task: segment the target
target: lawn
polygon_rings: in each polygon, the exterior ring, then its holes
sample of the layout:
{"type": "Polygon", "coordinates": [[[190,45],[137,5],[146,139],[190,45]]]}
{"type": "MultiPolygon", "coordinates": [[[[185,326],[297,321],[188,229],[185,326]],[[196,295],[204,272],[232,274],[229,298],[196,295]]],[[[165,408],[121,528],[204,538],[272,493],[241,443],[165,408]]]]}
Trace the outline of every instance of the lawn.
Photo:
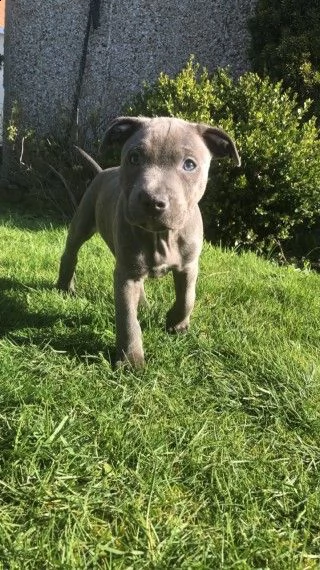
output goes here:
{"type": "Polygon", "coordinates": [[[204,245],[196,305],[189,334],[169,337],[164,330],[164,314],[172,301],[173,290],[170,276],[146,283],[150,307],[141,314],[147,365],[143,371],[111,370],[115,338],[112,275],[114,259],[97,236],[81,250],[77,275],[78,296],[71,299],[55,290],[54,285],[67,228],[47,220],[6,210],[1,214],[0,239],[0,568],[9,569],[223,569],[317,569],[320,565],[320,275],[290,267],[282,268],[253,254],[239,254],[204,245]]]}

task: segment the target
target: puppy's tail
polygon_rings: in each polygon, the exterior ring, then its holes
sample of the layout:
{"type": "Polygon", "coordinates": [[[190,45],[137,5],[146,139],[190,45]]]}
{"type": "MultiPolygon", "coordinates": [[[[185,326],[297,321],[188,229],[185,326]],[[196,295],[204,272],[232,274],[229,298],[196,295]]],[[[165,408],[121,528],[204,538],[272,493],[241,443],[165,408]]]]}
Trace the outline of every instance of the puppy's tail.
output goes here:
{"type": "Polygon", "coordinates": [[[94,169],[96,173],[99,173],[103,171],[103,170],[99,164],[87,153],[81,148],[75,145],[75,147],[79,152],[89,163],[94,169]]]}

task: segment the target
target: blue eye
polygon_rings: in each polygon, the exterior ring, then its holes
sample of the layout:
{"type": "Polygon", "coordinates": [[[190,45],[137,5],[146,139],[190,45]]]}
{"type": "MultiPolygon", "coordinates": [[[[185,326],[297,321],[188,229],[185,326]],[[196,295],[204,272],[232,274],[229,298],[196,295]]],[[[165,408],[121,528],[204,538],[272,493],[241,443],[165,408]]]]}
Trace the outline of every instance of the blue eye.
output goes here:
{"type": "Polygon", "coordinates": [[[129,161],[131,165],[138,166],[140,163],[140,154],[137,150],[133,150],[130,154],[129,157],[129,161]]]}
{"type": "Polygon", "coordinates": [[[186,171],[190,172],[194,170],[197,166],[195,162],[191,159],[186,159],[183,164],[183,169],[186,171]]]}

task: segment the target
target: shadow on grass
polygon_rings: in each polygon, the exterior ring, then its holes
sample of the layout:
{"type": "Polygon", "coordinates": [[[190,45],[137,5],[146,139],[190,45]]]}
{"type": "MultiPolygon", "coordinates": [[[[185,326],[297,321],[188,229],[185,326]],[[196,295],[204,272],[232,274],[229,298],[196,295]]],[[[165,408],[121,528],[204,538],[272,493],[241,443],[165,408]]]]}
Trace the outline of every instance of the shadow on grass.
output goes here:
{"type": "MultiPolygon", "coordinates": [[[[115,355],[114,345],[107,344],[101,339],[101,335],[95,332],[92,321],[88,315],[76,316],[76,323],[73,315],[64,316],[61,312],[55,311],[46,312],[46,310],[30,311],[25,295],[18,296],[20,292],[25,294],[29,286],[13,279],[0,278],[0,338],[6,338],[20,346],[35,345],[41,348],[48,345],[54,350],[70,358],[76,358],[88,362],[88,357],[93,359],[102,353],[111,365],[114,361],[115,355]],[[60,321],[64,330],[60,332],[52,330],[60,321]]],[[[54,289],[53,285],[42,284],[42,288],[47,290],[54,289]]],[[[34,290],[34,285],[29,287],[34,290]]],[[[42,289],[38,285],[37,290],[42,289]]]]}
{"type": "Polygon", "coordinates": [[[67,216],[60,216],[54,212],[44,212],[29,206],[24,206],[20,204],[14,204],[0,203],[0,225],[8,225],[14,228],[36,232],[41,231],[49,227],[52,228],[60,228],[69,224],[71,218],[67,216]]]}

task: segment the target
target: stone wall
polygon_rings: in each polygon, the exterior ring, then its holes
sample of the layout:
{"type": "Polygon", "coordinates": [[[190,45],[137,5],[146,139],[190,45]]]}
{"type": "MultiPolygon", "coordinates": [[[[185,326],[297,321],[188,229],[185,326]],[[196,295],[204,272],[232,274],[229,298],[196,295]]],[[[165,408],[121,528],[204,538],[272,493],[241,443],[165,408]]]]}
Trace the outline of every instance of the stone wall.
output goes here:
{"type": "Polygon", "coordinates": [[[256,0],[107,0],[7,0],[5,47],[5,92],[4,117],[6,122],[10,116],[13,102],[17,101],[21,114],[21,120],[24,126],[33,128],[40,135],[64,129],[74,110],[78,105],[80,125],[88,122],[90,114],[96,114],[103,127],[111,117],[118,114],[124,101],[140,89],[144,81],[153,81],[161,70],[173,75],[185,64],[192,52],[197,60],[212,72],[217,66],[229,66],[236,76],[249,68],[247,55],[248,37],[246,23],[254,8],[256,0]],[[90,19],[90,29],[87,37],[90,5],[94,9],[90,19]],[[80,76],[82,78],[79,101],[77,97],[80,76]]]}

